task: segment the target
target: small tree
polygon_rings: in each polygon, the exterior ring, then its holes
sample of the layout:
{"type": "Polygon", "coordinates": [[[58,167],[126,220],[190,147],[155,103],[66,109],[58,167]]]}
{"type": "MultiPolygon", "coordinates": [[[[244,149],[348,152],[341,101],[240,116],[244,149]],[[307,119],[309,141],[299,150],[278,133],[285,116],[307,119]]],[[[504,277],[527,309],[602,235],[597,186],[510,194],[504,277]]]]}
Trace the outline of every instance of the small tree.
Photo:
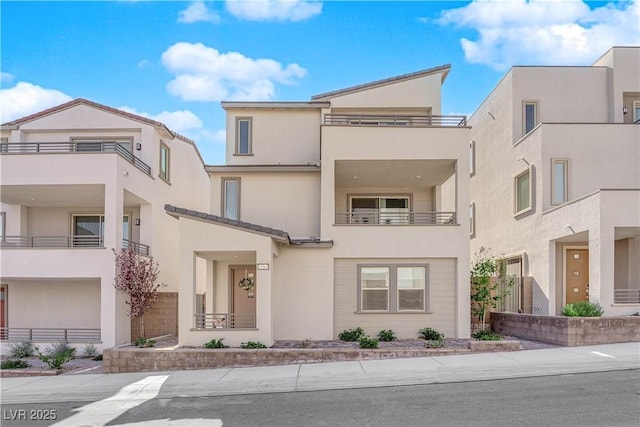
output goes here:
{"type": "Polygon", "coordinates": [[[139,255],[131,248],[123,248],[119,252],[113,251],[116,255],[116,276],[114,285],[116,289],[124,294],[129,298],[126,302],[128,306],[126,314],[131,318],[139,318],[139,324],[140,336],[145,338],[144,323],[144,314],[154,305],[159,293],[159,288],[167,285],[155,283],[159,274],[158,263],[154,261],[152,257],[143,257],[139,255]]]}
{"type": "Polygon", "coordinates": [[[512,287],[515,283],[515,276],[505,276],[504,280],[501,284],[496,278],[498,271],[498,260],[491,253],[490,249],[481,247],[475,255],[475,260],[471,268],[471,313],[481,321],[481,329],[485,330],[485,320],[487,312],[492,308],[496,308],[498,303],[509,295],[512,287]],[[499,288],[503,285],[504,289],[499,288]]]}

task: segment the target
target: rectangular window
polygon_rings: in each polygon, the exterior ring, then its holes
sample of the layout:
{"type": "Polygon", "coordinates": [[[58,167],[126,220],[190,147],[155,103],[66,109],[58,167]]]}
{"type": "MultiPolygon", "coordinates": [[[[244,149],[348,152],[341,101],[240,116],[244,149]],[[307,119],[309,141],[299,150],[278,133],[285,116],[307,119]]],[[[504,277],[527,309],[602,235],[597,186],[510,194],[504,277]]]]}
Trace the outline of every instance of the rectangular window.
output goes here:
{"type": "Polygon", "coordinates": [[[222,216],[229,219],[236,220],[240,220],[240,178],[223,178],[222,183],[222,216]]]}
{"type": "Polygon", "coordinates": [[[0,239],[3,239],[4,241],[6,226],[6,212],[0,212],[0,239]]]}
{"type": "Polygon", "coordinates": [[[469,215],[470,223],[470,236],[475,236],[475,204],[473,201],[470,205],[469,215]]]}
{"type": "MultiPolygon", "coordinates": [[[[73,246],[80,247],[97,247],[102,246],[102,242],[105,231],[105,220],[104,215],[81,214],[72,216],[72,224],[73,246]]],[[[123,215],[123,239],[130,239],[129,219],[129,215],[123,215]]]]}
{"type": "Polygon", "coordinates": [[[167,145],[161,142],[160,145],[160,158],[159,177],[165,181],[169,183],[170,151],[167,145]]]}
{"type": "Polygon", "coordinates": [[[71,140],[75,145],[75,150],[79,152],[93,152],[110,151],[108,152],[116,151],[126,156],[131,153],[131,149],[132,143],[131,138],[126,138],[72,138],[71,140]]]}
{"type": "Polygon", "coordinates": [[[475,141],[471,141],[471,142],[469,146],[469,152],[470,172],[470,176],[473,176],[475,173],[476,154],[475,151],[475,141]]]}
{"type": "Polygon", "coordinates": [[[531,208],[531,187],[530,170],[528,169],[515,177],[515,214],[521,213],[531,208]]]}
{"type": "Polygon", "coordinates": [[[538,103],[535,101],[523,101],[523,110],[524,132],[525,135],[532,131],[538,123],[537,110],[538,103]]]}
{"type": "Polygon", "coordinates": [[[389,267],[362,267],[360,272],[361,276],[361,291],[362,311],[389,311],[389,294],[390,272],[389,267]]]}
{"type": "Polygon", "coordinates": [[[425,309],[425,301],[426,267],[397,267],[397,282],[398,302],[397,307],[398,311],[421,311],[425,309]]]}
{"type": "Polygon", "coordinates": [[[428,268],[427,264],[415,265],[389,264],[391,265],[358,265],[358,274],[359,312],[425,312],[428,308],[428,268]]]}
{"type": "Polygon", "coordinates": [[[410,214],[410,198],[401,196],[352,196],[350,200],[351,223],[356,224],[408,224],[410,214]]]}
{"type": "Polygon", "coordinates": [[[554,160],[552,162],[552,204],[560,204],[566,202],[568,199],[568,160],[554,160]]]}
{"type": "Polygon", "coordinates": [[[634,101],[633,104],[633,119],[634,123],[640,123],[640,101],[634,101]]]}
{"type": "Polygon", "coordinates": [[[238,117],[236,120],[236,150],[235,154],[242,155],[248,155],[252,153],[252,118],[247,118],[238,117]]]}

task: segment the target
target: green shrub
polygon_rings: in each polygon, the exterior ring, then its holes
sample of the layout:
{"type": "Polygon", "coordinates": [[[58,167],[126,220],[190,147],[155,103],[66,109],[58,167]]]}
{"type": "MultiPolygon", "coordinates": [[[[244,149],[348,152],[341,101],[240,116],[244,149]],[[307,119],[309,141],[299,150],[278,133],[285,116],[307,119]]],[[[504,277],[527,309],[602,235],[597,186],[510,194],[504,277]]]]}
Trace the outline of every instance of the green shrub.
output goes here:
{"type": "Polygon", "coordinates": [[[45,348],[45,354],[41,353],[38,347],[35,347],[39,359],[44,362],[52,369],[60,369],[63,364],[73,359],[73,354],[75,349],[68,346],[64,343],[61,343],[45,348]]]}
{"type": "Polygon", "coordinates": [[[26,362],[22,360],[18,359],[9,359],[9,360],[2,361],[0,365],[0,369],[23,369],[29,367],[30,365],[26,362]]]}
{"type": "Polygon", "coordinates": [[[138,337],[133,343],[134,347],[145,348],[154,347],[154,346],[156,342],[155,340],[149,339],[142,337],[138,337]]]}
{"type": "Polygon", "coordinates": [[[302,341],[301,341],[299,345],[300,348],[311,348],[313,347],[313,343],[311,339],[306,339],[302,341]]]}
{"type": "Polygon", "coordinates": [[[426,327],[419,330],[419,337],[420,339],[431,340],[441,340],[444,338],[444,334],[443,334],[439,332],[434,329],[427,327],[426,327]]]}
{"type": "Polygon", "coordinates": [[[9,343],[9,349],[10,347],[9,354],[10,358],[15,359],[27,358],[35,356],[34,347],[30,341],[24,341],[19,343],[9,343]]]}
{"type": "Polygon", "coordinates": [[[591,303],[588,301],[581,301],[573,304],[568,304],[563,308],[562,313],[564,316],[573,317],[600,317],[605,312],[600,305],[596,303],[591,303]]]}
{"type": "Polygon", "coordinates": [[[425,347],[428,348],[441,348],[445,346],[445,342],[444,339],[438,339],[436,340],[427,340],[425,343],[425,347]]]}
{"type": "Polygon", "coordinates": [[[100,354],[96,356],[92,359],[95,361],[101,361],[103,360],[103,356],[104,355],[100,354]]]}
{"type": "Polygon", "coordinates": [[[260,349],[267,348],[267,346],[260,342],[247,341],[249,342],[243,343],[242,342],[240,348],[245,349],[260,349]]]}
{"type": "Polygon", "coordinates": [[[501,335],[492,331],[488,330],[480,330],[472,334],[472,337],[477,340],[486,341],[498,341],[502,340],[502,339],[501,335]]]}
{"type": "Polygon", "coordinates": [[[339,333],[338,338],[343,341],[355,342],[365,335],[363,329],[360,327],[356,327],[358,328],[344,330],[343,332],[339,333]]]}
{"type": "Polygon", "coordinates": [[[358,339],[359,344],[359,347],[365,349],[371,349],[378,348],[379,340],[376,338],[371,338],[368,336],[363,336],[358,339]]]}
{"type": "Polygon", "coordinates": [[[81,354],[83,358],[95,358],[99,353],[97,348],[92,344],[88,344],[83,347],[81,354]]]}
{"type": "Polygon", "coordinates": [[[378,334],[378,340],[387,342],[394,341],[396,338],[395,333],[391,330],[381,330],[378,334]]]}
{"type": "Polygon", "coordinates": [[[222,348],[227,348],[229,347],[223,344],[224,337],[219,339],[213,339],[210,341],[204,344],[204,347],[209,349],[222,348]]]}

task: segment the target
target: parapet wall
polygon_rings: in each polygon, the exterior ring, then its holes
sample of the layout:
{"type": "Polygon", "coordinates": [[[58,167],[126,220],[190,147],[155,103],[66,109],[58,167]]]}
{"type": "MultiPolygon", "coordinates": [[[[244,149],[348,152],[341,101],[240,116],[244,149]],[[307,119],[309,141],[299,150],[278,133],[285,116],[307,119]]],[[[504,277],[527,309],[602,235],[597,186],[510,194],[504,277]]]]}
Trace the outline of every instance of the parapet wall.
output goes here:
{"type": "Polygon", "coordinates": [[[577,346],[628,342],[640,342],[640,316],[614,317],[600,317],[596,318],[549,316],[526,314],[502,313],[491,313],[492,329],[500,334],[549,343],[557,345],[570,347],[577,346]]]}

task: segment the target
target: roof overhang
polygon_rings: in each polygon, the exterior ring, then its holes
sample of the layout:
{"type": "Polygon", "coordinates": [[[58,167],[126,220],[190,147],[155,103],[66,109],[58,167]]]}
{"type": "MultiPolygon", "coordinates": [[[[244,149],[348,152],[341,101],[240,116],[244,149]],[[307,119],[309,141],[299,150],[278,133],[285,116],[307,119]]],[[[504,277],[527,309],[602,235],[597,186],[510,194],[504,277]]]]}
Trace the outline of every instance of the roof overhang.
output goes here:
{"type": "Polygon", "coordinates": [[[308,109],[317,110],[330,107],[330,102],[264,102],[222,101],[221,105],[223,109],[266,109],[270,110],[285,109],[308,109]]]}

